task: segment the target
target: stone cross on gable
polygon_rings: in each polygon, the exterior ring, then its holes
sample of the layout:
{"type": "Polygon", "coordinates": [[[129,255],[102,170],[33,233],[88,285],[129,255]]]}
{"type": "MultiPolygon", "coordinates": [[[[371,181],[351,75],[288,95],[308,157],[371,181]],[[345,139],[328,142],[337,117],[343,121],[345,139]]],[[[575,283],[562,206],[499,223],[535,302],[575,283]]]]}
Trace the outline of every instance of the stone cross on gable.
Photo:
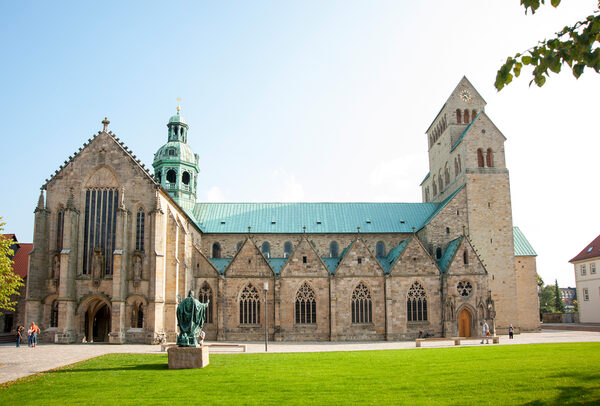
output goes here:
{"type": "Polygon", "coordinates": [[[108,124],[109,126],[110,122],[107,118],[106,116],[102,122],[101,122],[103,125],[103,131],[106,132],[107,130],[108,124]]]}

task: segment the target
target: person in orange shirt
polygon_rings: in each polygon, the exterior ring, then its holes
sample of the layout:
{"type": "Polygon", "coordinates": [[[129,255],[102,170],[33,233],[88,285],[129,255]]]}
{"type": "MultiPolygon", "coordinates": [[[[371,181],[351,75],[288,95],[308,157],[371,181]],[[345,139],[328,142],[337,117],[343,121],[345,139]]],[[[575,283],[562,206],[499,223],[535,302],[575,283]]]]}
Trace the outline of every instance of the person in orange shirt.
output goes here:
{"type": "Polygon", "coordinates": [[[39,327],[34,323],[36,322],[32,322],[30,329],[32,332],[32,347],[36,347],[37,341],[37,336],[40,332],[40,331],[39,327]]]}

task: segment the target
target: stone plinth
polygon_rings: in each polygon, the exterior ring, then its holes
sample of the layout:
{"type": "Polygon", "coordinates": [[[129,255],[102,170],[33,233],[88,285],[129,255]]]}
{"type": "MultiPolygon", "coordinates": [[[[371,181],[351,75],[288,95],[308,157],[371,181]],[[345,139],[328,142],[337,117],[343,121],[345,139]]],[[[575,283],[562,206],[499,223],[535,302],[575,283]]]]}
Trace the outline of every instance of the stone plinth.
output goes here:
{"type": "Polygon", "coordinates": [[[206,346],[202,346],[198,347],[172,347],[167,349],[168,357],[168,369],[175,369],[203,368],[209,364],[209,348],[206,346]]]}

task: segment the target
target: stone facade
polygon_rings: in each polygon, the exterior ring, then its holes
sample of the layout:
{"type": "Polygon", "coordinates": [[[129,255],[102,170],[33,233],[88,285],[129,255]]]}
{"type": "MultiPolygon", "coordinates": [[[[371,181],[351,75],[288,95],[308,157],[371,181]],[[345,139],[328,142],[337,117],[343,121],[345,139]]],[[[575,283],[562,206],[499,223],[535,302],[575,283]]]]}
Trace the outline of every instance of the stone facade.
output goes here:
{"type": "MultiPolygon", "coordinates": [[[[123,143],[105,128],[86,143],[45,184],[35,212],[34,250],[31,254],[27,293],[26,318],[40,322],[44,340],[63,343],[91,341],[154,343],[175,340],[177,332],[175,311],[179,299],[193,288],[201,300],[211,299],[205,329],[207,340],[263,340],[266,326],[270,340],[411,340],[421,334],[453,336],[460,334],[476,335],[483,319],[503,332],[511,322],[517,328],[536,329],[537,305],[529,296],[536,289],[530,265],[527,272],[515,270],[509,181],[504,162],[503,137],[483,111],[485,103],[465,77],[459,84],[428,131],[431,173],[422,184],[424,202],[407,208],[370,205],[372,210],[383,210],[389,216],[373,226],[369,213],[359,220],[367,232],[330,229],[325,218],[322,232],[307,232],[298,220],[282,232],[253,231],[249,226],[226,232],[215,231],[189,198],[195,191],[198,158],[186,144],[188,126],[179,112],[169,120],[169,141],[155,156],[156,177],[150,174],[123,143]],[[477,112],[473,124],[450,119],[455,109],[468,109],[477,112]],[[480,167],[480,148],[491,151],[489,166],[480,167]],[[58,327],[49,329],[50,313],[58,303],[58,327]],[[441,179],[444,184],[433,193],[433,182],[441,179]]],[[[227,227],[236,220],[223,215],[219,224],[227,227]]],[[[261,219],[275,226],[273,217],[261,219]]],[[[351,216],[342,210],[334,216],[351,216]]]]}

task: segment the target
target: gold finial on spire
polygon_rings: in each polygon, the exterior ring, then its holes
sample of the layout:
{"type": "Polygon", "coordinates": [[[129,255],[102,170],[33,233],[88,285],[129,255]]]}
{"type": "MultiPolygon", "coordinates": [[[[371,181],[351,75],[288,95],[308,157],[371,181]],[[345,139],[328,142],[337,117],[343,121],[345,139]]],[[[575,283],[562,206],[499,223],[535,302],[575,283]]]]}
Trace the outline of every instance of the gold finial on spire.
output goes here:
{"type": "Polygon", "coordinates": [[[180,107],[181,98],[179,96],[177,99],[178,104],[177,108],[177,112],[180,112],[181,108],[180,107]]]}

